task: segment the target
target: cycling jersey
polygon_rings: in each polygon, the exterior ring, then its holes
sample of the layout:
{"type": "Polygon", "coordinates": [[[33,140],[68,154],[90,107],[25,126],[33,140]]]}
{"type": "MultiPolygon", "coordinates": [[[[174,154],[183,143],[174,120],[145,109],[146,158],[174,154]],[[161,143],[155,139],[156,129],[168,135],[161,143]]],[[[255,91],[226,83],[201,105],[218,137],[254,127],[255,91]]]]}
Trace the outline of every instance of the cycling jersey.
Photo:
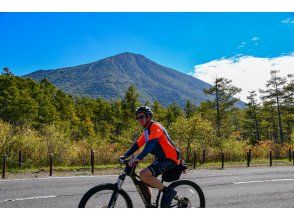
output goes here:
{"type": "Polygon", "coordinates": [[[145,145],[145,146],[143,150],[136,158],[140,160],[141,160],[149,153],[153,154],[156,158],[166,158],[171,160],[177,163],[178,165],[180,162],[180,153],[178,149],[173,143],[164,127],[159,123],[154,121],[150,121],[146,128],[143,129],[143,132],[136,142],[129,150],[125,155],[127,157],[143,146],[145,145]]]}

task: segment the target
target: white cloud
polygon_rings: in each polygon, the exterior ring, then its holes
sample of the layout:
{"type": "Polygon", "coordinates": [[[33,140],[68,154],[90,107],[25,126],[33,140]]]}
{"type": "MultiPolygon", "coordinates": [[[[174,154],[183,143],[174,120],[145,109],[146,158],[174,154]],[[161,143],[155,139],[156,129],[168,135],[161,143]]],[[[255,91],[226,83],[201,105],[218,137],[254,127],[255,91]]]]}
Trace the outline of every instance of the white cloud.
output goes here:
{"type": "Polygon", "coordinates": [[[288,18],[287,18],[283,20],[282,19],[281,23],[286,24],[290,24],[294,25],[294,19],[288,18]]]}
{"type": "Polygon", "coordinates": [[[253,36],[251,40],[255,42],[260,40],[260,38],[256,36],[254,38],[253,36]]]}
{"type": "Polygon", "coordinates": [[[242,48],[246,47],[246,42],[244,40],[238,47],[238,48],[242,48]]]}
{"type": "Polygon", "coordinates": [[[288,74],[294,74],[294,53],[291,54],[285,55],[273,58],[265,58],[250,56],[233,57],[210,61],[210,62],[195,66],[193,76],[199,79],[211,84],[214,82],[216,75],[219,77],[224,77],[232,80],[232,84],[242,89],[242,92],[237,97],[246,102],[247,102],[248,91],[255,90],[259,95],[258,89],[265,89],[265,85],[266,81],[270,79],[270,70],[280,70],[280,75],[285,76],[288,74]]]}

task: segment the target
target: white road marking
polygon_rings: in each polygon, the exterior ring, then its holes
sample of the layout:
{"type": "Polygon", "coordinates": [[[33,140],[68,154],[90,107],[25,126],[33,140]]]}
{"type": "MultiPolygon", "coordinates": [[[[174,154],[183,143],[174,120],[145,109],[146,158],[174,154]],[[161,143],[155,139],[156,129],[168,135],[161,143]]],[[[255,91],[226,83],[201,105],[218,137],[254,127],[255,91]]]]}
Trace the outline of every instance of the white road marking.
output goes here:
{"type": "Polygon", "coordinates": [[[111,176],[109,177],[114,176],[118,176],[118,174],[114,175],[110,174],[108,175],[104,175],[84,176],[86,175],[82,176],[65,176],[45,177],[32,178],[16,179],[8,179],[0,180],[0,184],[2,182],[19,181],[36,180],[43,180],[60,179],[65,179],[82,178],[95,178],[96,176],[96,178],[111,176]]]}
{"type": "Polygon", "coordinates": [[[46,196],[38,196],[23,198],[5,199],[7,200],[0,201],[0,203],[7,202],[23,201],[28,200],[40,199],[53,198],[57,196],[55,195],[50,195],[46,196]]]}
{"type": "Polygon", "coordinates": [[[256,183],[268,182],[272,182],[287,181],[294,181],[294,179],[273,179],[271,180],[260,180],[252,181],[238,182],[234,182],[234,184],[241,184],[256,183]]]}

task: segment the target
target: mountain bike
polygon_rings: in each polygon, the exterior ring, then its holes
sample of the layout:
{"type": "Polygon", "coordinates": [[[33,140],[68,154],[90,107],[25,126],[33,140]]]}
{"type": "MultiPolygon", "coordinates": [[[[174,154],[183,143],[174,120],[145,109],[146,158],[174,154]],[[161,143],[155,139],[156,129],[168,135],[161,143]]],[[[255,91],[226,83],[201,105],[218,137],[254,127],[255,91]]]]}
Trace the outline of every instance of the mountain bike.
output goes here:
{"type": "MultiPolygon", "coordinates": [[[[132,208],[133,204],[131,199],[127,193],[127,192],[122,189],[122,185],[126,177],[129,176],[132,180],[146,208],[158,208],[161,195],[161,191],[159,191],[156,197],[156,201],[152,203],[150,196],[147,190],[147,185],[139,179],[141,178],[135,173],[136,163],[133,167],[129,167],[128,164],[129,160],[124,159],[120,162],[126,166],[123,171],[119,176],[116,183],[114,184],[109,183],[96,186],[87,191],[81,200],[78,207],[83,208],[132,208]]],[[[173,181],[168,187],[172,188],[177,191],[177,195],[173,199],[172,203],[170,207],[173,208],[205,208],[205,199],[204,194],[200,187],[195,183],[189,180],[179,180],[177,181],[173,181]]],[[[162,178],[161,182],[164,182],[164,178],[162,178]]],[[[162,207],[163,203],[160,203],[160,207],[162,207]]]]}

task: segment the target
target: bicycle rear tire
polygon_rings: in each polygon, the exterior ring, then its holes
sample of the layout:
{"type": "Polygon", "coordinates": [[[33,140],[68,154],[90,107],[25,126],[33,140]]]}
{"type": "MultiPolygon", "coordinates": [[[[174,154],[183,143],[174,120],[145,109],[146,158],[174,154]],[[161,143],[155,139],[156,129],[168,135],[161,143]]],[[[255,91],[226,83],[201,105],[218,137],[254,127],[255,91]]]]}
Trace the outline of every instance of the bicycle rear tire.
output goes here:
{"type": "MultiPolygon", "coordinates": [[[[205,197],[203,192],[201,188],[195,183],[189,180],[181,180],[174,182],[169,185],[169,188],[173,188],[173,189],[177,190],[176,188],[180,186],[189,186],[194,189],[197,194],[199,198],[199,203],[200,203],[198,208],[205,208],[205,197]]],[[[163,205],[162,199],[161,202],[161,207],[165,207],[163,205]]]]}

